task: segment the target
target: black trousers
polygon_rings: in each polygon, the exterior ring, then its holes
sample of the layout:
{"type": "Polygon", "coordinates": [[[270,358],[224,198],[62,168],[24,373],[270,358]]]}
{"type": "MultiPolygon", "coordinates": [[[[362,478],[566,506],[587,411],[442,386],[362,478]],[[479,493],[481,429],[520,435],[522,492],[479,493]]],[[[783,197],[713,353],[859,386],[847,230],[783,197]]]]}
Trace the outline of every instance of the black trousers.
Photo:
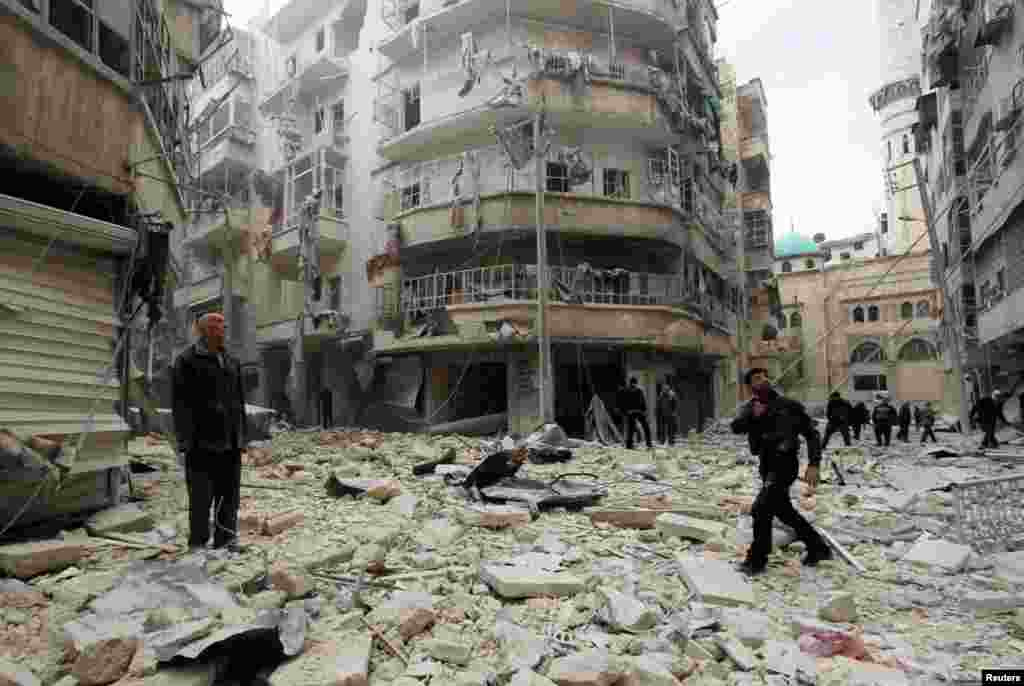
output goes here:
{"type": "Polygon", "coordinates": [[[878,446],[888,446],[891,444],[892,430],[892,425],[880,425],[875,424],[875,433],[878,446]]]}
{"type": "Polygon", "coordinates": [[[661,443],[665,442],[666,428],[664,415],[658,414],[656,416],[656,438],[657,442],[661,443]]]}
{"type": "Polygon", "coordinates": [[[995,435],[996,429],[996,422],[983,424],[982,426],[984,433],[984,437],[981,446],[983,448],[990,448],[995,449],[999,447],[999,443],[995,435]]]}
{"type": "Polygon", "coordinates": [[[634,437],[636,433],[636,426],[638,422],[643,431],[645,440],[648,448],[653,447],[649,423],[645,414],[641,412],[630,412],[627,416],[627,449],[632,449],[634,444],[634,437]]]}
{"type": "Polygon", "coordinates": [[[664,436],[664,442],[670,445],[674,443],[674,440],[677,433],[677,420],[675,414],[664,417],[663,422],[665,435],[664,436]]]}
{"type": "Polygon", "coordinates": [[[899,431],[897,435],[898,439],[905,442],[909,442],[909,433],[910,423],[901,423],[899,431]]]}
{"type": "Polygon", "coordinates": [[[752,506],[753,528],[753,540],[748,553],[747,561],[756,566],[764,566],[772,549],[772,526],[775,517],[794,530],[798,540],[804,542],[808,551],[819,551],[827,547],[827,543],[806,519],[796,509],[791,502],[789,490],[798,475],[794,472],[781,475],[769,473],[763,476],[763,485],[756,497],[752,506]]]}
{"type": "Polygon", "coordinates": [[[853,436],[854,440],[859,441],[861,437],[861,433],[862,425],[858,423],[852,425],[853,436]]]}
{"type": "Polygon", "coordinates": [[[845,446],[849,447],[851,444],[849,429],[848,425],[844,423],[838,423],[828,422],[821,446],[823,450],[828,444],[830,439],[834,433],[839,432],[843,438],[845,446]]]}
{"type": "Polygon", "coordinates": [[[924,444],[929,436],[930,436],[933,442],[937,443],[937,439],[934,433],[933,426],[925,426],[922,431],[921,443],[924,444]]]}
{"type": "Polygon", "coordinates": [[[189,519],[190,525],[189,546],[205,546],[210,538],[210,509],[214,508],[214,526],[213,538],[214,546],[224,546],[237,538],[238,516],[240,497],[241,455],[239,450],[223,453],[191,453],[186,458],[186,479],[189,498],[189,519]]]}

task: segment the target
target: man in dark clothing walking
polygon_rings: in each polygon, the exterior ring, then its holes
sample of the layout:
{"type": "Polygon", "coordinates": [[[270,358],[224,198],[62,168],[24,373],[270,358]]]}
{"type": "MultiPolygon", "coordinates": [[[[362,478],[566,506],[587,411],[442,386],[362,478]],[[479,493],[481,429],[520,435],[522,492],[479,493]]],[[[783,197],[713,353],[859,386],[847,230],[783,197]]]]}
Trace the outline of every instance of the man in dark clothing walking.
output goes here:
{"type": "Polygon", "coordinates": [[[747,433],[755,453],[759,456],[759,469],[763,484],[752,506],[753,526],[753,541],[740,570],[749,575],[759,574],[765,570],[772,545],[772,520],[777,517],[796,532],[797,538],[805,543],[808,552],[803,560],[804,565],[811,566],[832,557],[831,549],[810,523],[793,507],[789,492],[799,473],[799,437],[803,436],[807,443],[809,463],[803,479],[814,488],[818,485],[821,451],[818,434],[803,405],[780,395],[771,389],[767,369],[755,368],[747,372],[744,382],[752,387],[753,399],[742,407],[730,427],[735,434],[747,433]]]}
{"type": "Polygon", "coordinates": [[[244,446],[246,426],[243,389],[239,363],[224,350],[225,327],[223,315],[210,313],[201,317],[196,326],[201,339],[180,354],[174,363],[172,380],[173,416],[178,450],[184,457],[189,504],[189,548],[205,547],[210,537],[210,508],[214,507],[213,547],[237,549],[237,527],[240,487],[241,450],[244,446]]]}
{"type": "Polygon", "coordinates": [[[833,434],[838,431],[842,436],[845,446],[849,447],[851,444],[849,430],[850,417],[852,409],[848,401],[842,398],[838,391],[831,393],[826,410],[827,422],[825,434],[822,444],[822,450],[826,448],[833,434]]]}
{"type": "Polygon", "coordinates": [[[1003,419],[1005,423],[999,403],[1000,391],[994,391],[991,397],[987,396],[980,399],[972,410],[970,416],[971,422],[976,421],[984,431],[984,437],[981,445],[981,449],[990,448],[995,449],[1000,446],[995,434],[999,419],[1003,419]]]}
{"type": "Polygon", "coordinates": [[[881,395],[878,404],[874,409],[872,416],[877,444],[880,447],[884,446],[888,447],[891,443],[892,426],[897,422],[897,413],[890,403],[887,396],[881,395]]]}
{"type": "Polygon", "coordinates": [[[922,416],[921,420],[922,428],[922,434],[921,443],[924,444],[929,435],[934,443],[938,442],[933,430],[936,416],[935,412],[930,401],[927,401],[922,411],[922,416]]]}
{"type": "Polygon", "coordinates": [[[678,404],[676,393],[667,379],[663,385],[658,397],[657,406],[659,417],[663,432],[662,440],[665,444],[670,445],[674,444],[674,439],[676,432],[676,421],[678,404]]]}
{"type": "Polygon", "coordinates": [[[915,429],[920,429],[921,423],[921,418],[922,412],[920,406],[915,405],[913,411],[913,416],[915,429]]]}
{"type": "Polygon", "coordinates": [[[904,402],[901,406],[899,412],[899,424],[900,428],[898,434],[898,439],[904,442],[909,442],[909,431],[911,420],[910,402],[904,402]]]}
{"type": "Polygon", "coordinates": [[[870,419],[866,404],[862,400],[854,407],[851,416],[851,425],[853,430],[854,440],[859,441],[861,437],[861,430],[864,425],[868,424],[870,419]]]}
{"type": "Polygon", "coordinates": [[[638,380],[634,376],[629,383],[629,387],[624,391],[622,399],[622,411],[626,415],[627,429],[627,449],[632,449],[637,422],[642,427],[648,449],[653,449],[650,427],[647,418],[647,408],[646,399],[642,389],[638,385],[638,380]]]}

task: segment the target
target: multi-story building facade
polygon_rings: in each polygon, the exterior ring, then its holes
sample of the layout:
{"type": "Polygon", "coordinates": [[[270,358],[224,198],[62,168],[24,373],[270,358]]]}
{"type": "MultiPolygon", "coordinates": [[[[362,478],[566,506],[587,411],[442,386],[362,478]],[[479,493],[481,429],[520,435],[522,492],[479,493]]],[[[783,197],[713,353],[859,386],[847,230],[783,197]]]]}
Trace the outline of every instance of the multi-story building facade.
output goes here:
{"type": "Polygon", "coordinates": [[[408,407],[430,424],[506,412],[513,431],[530,431],[543,417],[538,399],[536,202],[542,199],[553,298],[545,312],[553,350],[554,418],[573,434],[582,433],[589,401],[596,394],[612,405],[615,391],[630,376],[638,377],[653,409],[655,383],[671,376],[689,402],[684,428],[693,428],[714,415],[727,387],[735,384],[735,325],[740,290],[727,278],[735,261],[731,227],[722,212],[729,172],[719,143],[720,89],[712,56],[717,19],[713,4],[703,1],[621,0],[611,3],[578,3],[562,14],[552,7],[503,0],[419,1],[384,0],[372,7],[367,21],[379,21],[386,35],[374,48],[382,62],[375,78],[374,118],[379,127],[379,201],[374,213],[383,250],[367,263],[367,276],[380,307],[374,335],[374,352],[395,370],[391,402],[408,407]],[[541,178],[532,158],[533,120],[543,111],[541,178]]]}
{"type": "Polygon", "coordinates": [[[739,157],[742,164],[740,205],[744,230],[744,266],[748,288],[759,289],[772,276],[774,236],[772,214],[770,163],[771,157],[767,121],[767,99],[760,79],[754,79],[738,88],[737,95],[737,108],[739,128],[739,157]]]}
{"type": "Polygon", "coordinates": [[[783,325],[775,345],[776,364],[788,373],[778,375],[787,393],[816,405],[825,403],[830,392],[837,390],[852,401],[871,401],[875,392],[886,389],[897,402],[931,400],[944,410],[956,412],[957,383],[948,372],[941,356],[942,344],[937,316],[942,297],[932,281],[929,253],[899,255],[836,258],[836,251],[863,241],[866,247],[874,233],[828,242],[822,233],[812,239],[792,231],[776,243],[776,277],[781,301],[783,325]]]}
{"type": "Polygon", "coordinates": [[[5,470],[0,482],[0,520],[6,523],[24,507],[18,523],[104,505],[120,493],[120,470],[128,464],[122,448],[127,431],[127,385],[135,322],[160,320],[169,230],[185,221],[184,188],[191,180],[184,83],[189,80],[204,48],[216,40],[222,18],[213,2],[205,9],[178,0],[141,0],[129,3],[112,0],[1,0],[0,5],[0,48],[4,86],[0,91],[0,283],[4,293],[0,311],[0,427],[23,439],[41,435],[63,444],[70,471],[59,494],[36,487],[41,474],[5,470]]]}
{"type": "Polygon", "coordinates": [[[1021,381],[1021,286],[1024,281],[1021,244],[1024,233],[1024,162],[1018,152],[1024,129],[1024,8],[1011,0],[977,2],[970,6],[937,0],[922,5],[919,20],[923,23],[921,72],[929,91],[919,98],[917,136],[921,143],[927,184],[934,210],[936,232],[942,253],[941,268],[951,297],[951,318],[957,328],[966,382],[965,397],[973,400],[995,388],[1013,392],[1021,381]]]}

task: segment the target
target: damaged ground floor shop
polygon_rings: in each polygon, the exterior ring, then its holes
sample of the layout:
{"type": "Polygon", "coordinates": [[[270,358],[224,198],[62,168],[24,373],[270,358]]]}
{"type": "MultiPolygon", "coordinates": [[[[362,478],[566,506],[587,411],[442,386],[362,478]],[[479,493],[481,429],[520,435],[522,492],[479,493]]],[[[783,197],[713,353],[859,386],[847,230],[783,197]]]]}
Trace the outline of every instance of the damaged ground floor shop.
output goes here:
{"type": "MultiPolygon", "coordinates": [[[[507,425],[512,432],[526,434],[542,423],[539,410],[539,357],[536,347],[527,345],[476,347],[424,352],[408,351],[367,357],[336,344],[324,346],[306,356],[308,398],[316,405],[313,422],[327,427],[350,423],[385,430],[439,429],[456,422],[459,431],[493,433],[507,425]]],[[[614,419],[618,419],[618,390],[632,378],[636,378],[647,398],[649,421],[654,429],[657,392],[667,382],[680,398],[676,424],[681,434],[704,427],[725,400],[730,365],[722,357],[630,348],[617,344],[556,340],[552,344],[552,372],[554,391],[554,419],[573,437],[595,438],[586,418],[596,396],[614,419]]],[[[287,348],[266,350],[263,357],[267,403],[276,410],[287,403],[291,359],[287,348]]]]}

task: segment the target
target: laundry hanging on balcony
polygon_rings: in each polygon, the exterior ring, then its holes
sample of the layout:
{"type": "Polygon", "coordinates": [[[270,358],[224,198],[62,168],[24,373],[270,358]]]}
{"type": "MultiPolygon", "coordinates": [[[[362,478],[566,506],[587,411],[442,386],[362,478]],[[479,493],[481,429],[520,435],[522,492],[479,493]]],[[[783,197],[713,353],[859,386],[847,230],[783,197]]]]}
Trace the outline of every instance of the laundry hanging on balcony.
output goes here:
{"type": "Polygon", "coordinates": [[[460,59],[465,81],[457,95],[464,97],[470,93],[474,87],[480,83],[483,72],[490,63],[492,58],[491,51],[479,51],[473,32],[468,32],[461,35],[461,44],[460,59]]]}

